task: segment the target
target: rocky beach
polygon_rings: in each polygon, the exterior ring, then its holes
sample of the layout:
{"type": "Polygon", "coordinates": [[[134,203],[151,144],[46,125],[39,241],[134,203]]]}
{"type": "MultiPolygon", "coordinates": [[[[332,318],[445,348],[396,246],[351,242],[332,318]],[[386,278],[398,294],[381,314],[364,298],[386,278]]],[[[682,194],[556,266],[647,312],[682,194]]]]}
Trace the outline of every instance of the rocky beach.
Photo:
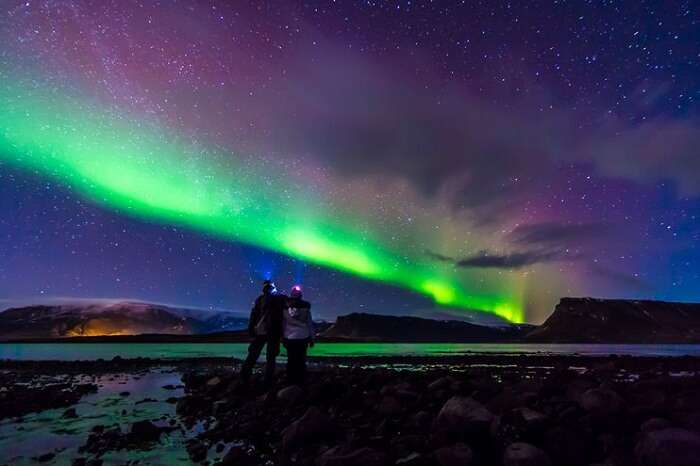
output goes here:
{"type": "Polygon", "coordinates": [[[0,441],[10,441],[34,415],[51,412],[44,422],[66,423],[82,421],[81,428],[73,428],[71,445],[44,450],[40,436],[33,437],[37,447],[30,455],[3,458],[0,464],[178,464],[366,466],[401,465],[493,465],[516,466],[555,465],[697,465],[700,435],[700,360],[694,358],[553,356],[549,355],[477,355],[437,358],[393,357],[314,359],[305,386],[286,385],[281,371],[273,388],[267,389],[255,376],[249,386],[240,385],[231,359],[203,359],[172,361],[116,358],[110,361],[60,362],[5,361],[0,366],[0,441]],[[94,415],[90,423],[79,400],[98,396],[107,386],[112,392],[94,407],[109,411],[109,416],[94,415]],[[170,384],[160,386],[165,375],[170,384]]]}

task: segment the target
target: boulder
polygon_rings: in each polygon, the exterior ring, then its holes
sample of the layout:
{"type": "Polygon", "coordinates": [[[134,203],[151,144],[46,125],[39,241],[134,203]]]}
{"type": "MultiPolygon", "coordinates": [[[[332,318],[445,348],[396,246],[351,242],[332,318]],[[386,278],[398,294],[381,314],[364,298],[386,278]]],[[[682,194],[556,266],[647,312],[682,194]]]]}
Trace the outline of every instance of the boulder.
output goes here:
{"type": "Polygon", "coordinates": [[[320,441],[334,434],[335,428],[333,421],[324,413],[316,407],[310,407],[301,417],[294,421],[282,431],[282,443],[284,451],[289,451],[303,444],[313,442],[320,441]]]}
{"type": "Polygon", "coordinates": [[[384,396],[380,402],[377,407],[377,411],[382,415],[393,416],[401,413],[402,409],[402,405],[395,397],[391,396],[384,396]]]}
{"type": "Polygon", "coordinates": [[[220,377],[216,376],[211,378],[205,383],[209,387],[214,387],[220,384],[222,382],[221,381],[220,377]]]}
{"type": "Polygon", "coordinates": [[[672,427],[672,423],[669,420],[661,418],[651,418],[641,424],[640,429],[641,432],[645,433],[657,430],[661,430],[666,429],[672,427]]]}
{"type": "Polygon", "coordinates": [[[255,466],[259,463],[251,456],[240,446],[234,446],[226,453],[220,462],[218,466],[255,466]]]}
{"type": "Polygon", "coordinates": [[[297,385],[292,385],[281,389],[277,393],[277,399],[281,401],[287,405],[293,405],[299,402],[304,396],[304,392],[302,388],[297,385]]]}
{"type": "Polygon", "coordinates": [[[438,414],[434,424],[434,430],[438,432],[445,432],[453,434],[465,434],[483,432],[488,431],[490,423],[492,422],[494,416],[489,410],[480,403],[471,398],[456,396],[449,399],[443,406],[438,414]]]}
{"type": "Polygon", "coordinates": [[[413,452],[405,456],[396,460],[395,464],[398,466],[421,466],[426,463],[426,459],[421,454],[416,452],[413,452]]]}
{"type": "Polygon", "coordinates": [[[151,422],[147,420],[139,421],[132,424],[129,436],[130,436],[130,441],[135,442],[154,442],[159,440],[162,430],[151,422]]]}
{"type": "Polygon", "coordinates": [[[446,376],[447,377],[441,377],[437,379],[428,385],[428,389],[431,391],[444,390],[450,388],[454,380],[450,377],[446,376]]]}
{"type": "Polygon", "coordinates": [[[579,401],[581,406],[587,411],[593,414],[600,415],[610,415],[618,413],[622,407],[623,402],[621,398],[614,390],[599,388],[594,388],[586,391],[582,394],[579,401]]]}
{"type": "Polygon", "coordinates": [[[684,429],[672,428],[649,431],[640,439],[635,448],[635,455],[640,466],[698,466],[700,462],[700,435],[684,429]]]}
{"type": "Polygon", "coordinates": [[[78,418],[78,416],[75,408],[70,408],[64,412],[61,417],[64,419],[73,419],[78,418]]]}
{"type": "Polygon", "coordinates": [[[371,448],[364,447],[345,454],[340,452],[337,448],[331,449],[321,456],[318,462],[318,466],[383,466],[387,463],[387,458],[385,454],[371,448]]]}
{"type": "Polygon", "coordinates": [[[473,453],[470,447],[461,442],[453,445],[440,448],[434,452],[435,459],[440,466],[469,466],[473,464],[473,453]]]}
{"type": "Polygon", "coordinates": [[[503,466],[550,466],[551,462],[546,453],[540,449],[528,443],[518,442],[510,445],[504,450],[503,459],[503,466]]]}

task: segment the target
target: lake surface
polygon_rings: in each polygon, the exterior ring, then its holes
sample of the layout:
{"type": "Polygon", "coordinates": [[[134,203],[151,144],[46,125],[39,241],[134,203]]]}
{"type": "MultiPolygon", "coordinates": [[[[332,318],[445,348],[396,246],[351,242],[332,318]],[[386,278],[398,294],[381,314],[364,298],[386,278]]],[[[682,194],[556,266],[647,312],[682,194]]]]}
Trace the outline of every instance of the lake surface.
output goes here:
{"type": "MultiPolygon", "coordinates": [[[[467,344],[445,343],[320,343],[310,350],[310,356],[325,357],[402,356],[453,356],[490,353],[503,354],[535,354],[605,356],[610,354],[640,356],[700,356],[700,345],[626,345],[576,344],[467,344]]],[[[203,357],[225,357],[246,358],[247,344],[241,343],[0,343],[0,359],[23,360],[84,360],[111,359],[116,356],[127,358],[144,357],[162,359],[196,358],[203,357]]]]}

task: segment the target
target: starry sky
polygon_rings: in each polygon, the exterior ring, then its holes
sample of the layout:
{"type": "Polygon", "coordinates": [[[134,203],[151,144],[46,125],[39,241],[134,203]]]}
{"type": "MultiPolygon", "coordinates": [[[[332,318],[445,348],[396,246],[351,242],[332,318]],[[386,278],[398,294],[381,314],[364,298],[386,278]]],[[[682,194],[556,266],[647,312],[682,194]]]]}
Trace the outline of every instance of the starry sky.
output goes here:
{"type": "Polygon", "coordinates": [[[73,298],[128,298],[187,306],[247,312],[263,278],[274,278],[283,289],[300,282],[318,317],[329,319],[354,311],[498,321],[542,322],[562,295],[698,301],[700,214],[700,13],[693,2],[604,1],[460,2],[273,1],[267,2],[199,1],[6,0],[0,6],[0,307],[73,298]]]}

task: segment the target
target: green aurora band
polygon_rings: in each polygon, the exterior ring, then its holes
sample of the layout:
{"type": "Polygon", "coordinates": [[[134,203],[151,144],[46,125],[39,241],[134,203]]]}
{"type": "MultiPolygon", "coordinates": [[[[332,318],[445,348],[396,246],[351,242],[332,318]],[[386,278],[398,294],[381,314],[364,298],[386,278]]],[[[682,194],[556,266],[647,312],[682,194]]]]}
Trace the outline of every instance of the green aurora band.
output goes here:
{"type": "Polygon", "coordinates": [[[513,322],[523,322],[522,299],[512,292],[468,292],[461,283],[454,266],[402,255],[385,246],[373,233],[352,224],[352,212],[343,212],[318,195],[295,183],[294,179],[258,163],[236,159],[224,150],[194,142],[163,126],[82,96],[79,92],[45,86],[2,73],[0,83],[0,161],[56,179],[93,201],[129,215],[158,222],[181,225],[223,238],[264,248],[369,279],[395,285],[431,296],[439,305],[490,312],[513,322]]]}

